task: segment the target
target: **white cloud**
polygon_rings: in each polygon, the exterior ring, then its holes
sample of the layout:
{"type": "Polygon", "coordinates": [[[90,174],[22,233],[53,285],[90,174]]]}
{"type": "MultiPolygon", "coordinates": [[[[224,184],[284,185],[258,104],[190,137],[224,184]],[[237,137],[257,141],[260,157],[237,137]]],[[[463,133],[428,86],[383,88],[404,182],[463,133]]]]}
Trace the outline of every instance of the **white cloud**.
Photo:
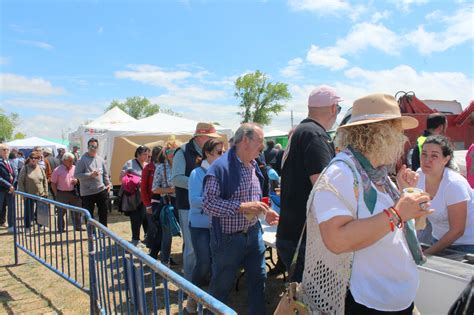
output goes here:
{"type": "MultiPolygon", "coordinates": [[[[354,84],[350,87],[358,89],[359,96],[371,93],[382,92],[394,95],[397,91],[414,91],[419,99],[425,99],[459,100],[464,107],[474,98],[474,82],[463,73],[457,72],[428,72],[422,71],[418,72],[409,66],[405,65],[401,65],[391,69],[376,71],[367,70],[357,67],[351,68],[345,72],[346,77],[357,83],[354,84]]],[[[348,99],[343,93],[342,98],[348,99]]]]}
{"type": "Polygon", "coordinates": [[[33,110],[49,112],[53,112],[57,114],[62,113],[65,115],[69,115],[80,116],[87,115],[88,117],[93,116],[99,115],[103,113],[102,107],[105,107],[105,103],[103,104],[93,103],[95,104],[78,104],[48,99],[34,99],[26,98],[24,99],[7,99],[2,102],[2,104],[8,107],[12,107],[20,109],[33,110]]]}
{"type": "Polygon", "coordinates": [[[293,10],[300,11],[309,11],[323,13],[336,13],[342,11],[349,11],[351,7],[349,3],[345,1],[341,0],[289,0],[288,4],[293,10]]]}
{"type": "Polygon", "coordinates": [[[176,87],[175,83],[191,77],[194,75],[188,71],[167,71],[159,67],[151,65],[143,64],[137,65],[128,65],[127,67],[132,70],[128,71],[115,71],[115,78],[129,79],[140,82],[142,83],[160,87],[171,88],[176,87]]]}
{"type": "Polygon", "coordinates": [[[431,13],[430,17],[436,16],[438,21],[441,21],[444,25],[444,31],[438,33],[426,31],[425,26],[421,25],[414,31],[407,34],[406,37],[418,50],[422,55],[428,55],[434,52],[444,51],[454,46],[461,44],[474,38],[473,22],[474,18],[473,5],[467,8],[469,9],[464,8],[459,10],[452,16],[441,17],[438,13],[431,13]]]}
{"type": "Polygon", "coordinates": [[[50,44],[45,42],[28,40],[17,40],[18,43],[22,44],[39,48],[46,50],[52,50],[54,47],[50,44]]]}
{"type": "Polygon", "coordinates": [[[66,140],[68,132],[73,131],[87,119],[83,116],[74,116],[64,117],[47,114],[40,114],[27,117],[20,117],[20,124],[16,127],[14,132],[21,132],[29,136],[57,138],[61,139],[64,136],[66,140]]]}
{"type": "Polygon", "coordinates": [[[41,78],[30,78],[13,74],[5,73],[0,75],[0,91],[3,93],[23,93],[28,94],[47,95],[51,95],[62,94],[66,91],[61,87],[55,87],[48,81],[41,78]]]}
{"type": "Polygon", "coordinates": [[[312,64],[321,66],[325,66],[333,70],[340,70],[348,65],[348,60],[342,57],[348,55],[355,54],[360,51],[371,47],[391,55],[398,54],[401,46],[400,39],[398,35],[381,24],[368,23],[364,22],[355,25],[347,35],[347,36],[336,41],[336,45],[331,47],[321,48],[315,45],[311,45],[311,47],[307,54],[307,61],[312,64]]]}
{"type": "Polygon", "coordinates": [[[294,58],[288,62],[288,65],[284,68],[280,70],[280,74],[285,77],[294,78],[300,78],[301,76],[300,70],[303,64],[303,59],[301,58],[294,58]]]}
{"type": "Polygon", "coordinates": [[[306,59],[308,62],[314,65],[323,66],[330,68],[332,70],[338,70],[344,68],[348,63],[347,59],[342,58],[341,55],[342,53],[335,47],[324,48],[320,48],[312,44],[311,47],[307,54],[306,59]]]}
{"type": "Polygon", "coordinates": [[[372,15],[371,20],[372,23],[377,23],[382,20],[384,19],[388,19],[390,16],[390,12],[387,10],[385,10],[381,12],[379,11],[376,12],[372,15]]]}
{"type": "Polygon", "coordinates": [[[352,54],[370,47],[372,47],[391,55],[399,53],[400,39],[398,35],[381,24],[364,23],[366,22],[354,25],[350,32],[345,38],[337,40],[336,44],[336,48],[344,54],[352,54]]]}
{"type": "Polygon", "coordinates": [[[411,8],[411,6],[416,5],[421,5],[425,4],[429,2],[429,0],[394,0],[395,4],[398,9],[403,11],[405,12],[409,12],[411,8]]]}

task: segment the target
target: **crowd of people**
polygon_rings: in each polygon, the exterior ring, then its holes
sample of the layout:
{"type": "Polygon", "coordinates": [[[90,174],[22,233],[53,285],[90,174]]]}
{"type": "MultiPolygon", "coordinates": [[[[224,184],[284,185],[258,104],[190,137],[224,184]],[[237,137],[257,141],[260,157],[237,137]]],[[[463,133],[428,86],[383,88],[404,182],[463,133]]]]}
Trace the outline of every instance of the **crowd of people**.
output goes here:
{"type": "MultiPolygon", "coordinates": [[[[310,311],[352,314],[412,314],[418,283],[417,264],[422,264],[426,258],[447,248],[466,253],[474,253],[473,145],[467,153],[467,180],[452,166],[453,146],[444,134],[448,127],[446,118],[440,114],[428,116],[427,129],[415,144],[407,167],[397,162],[403,158],[406,141],[404,130],[418,127],[417,119],[401,115],[397,101],[390,95],[372,94],[354,101],[351,119],[338,129],[334,140],[328,134],[341,110],[341,98],[333,88],[321,85],[313,90],[308,99],[308,115],[289,135],[287,148],[268,140],[264,146],[264,130],[256,123],[243,123],[227,143],[211,123],[199,123],[192,138],[184,144],[171,141],[150,148],[144,145],[138,146],[133,157],[125,163],[120,174],[119,210],[130,218],[131,244],[143,249],[148,248],[150,256],[168,265],[176,264],[171,256],[172,237],[179,234],[183,240],[183,273],[186,278],[226,304],[239,271],[244,268],[249,288],[248,309],[250,314],[264,314],[266,270],[261,222],[277,226],[276,247],[281,268],[291,272],[289,280],[301,283],[300,296],[310,311]],[[270,207],[264,198],[281,190],[279,213],[270,207]]],[[[0,144],[0,204],[3,210],[0,222],[12,232],[14,204],[13,193],[17,190],[87,209],[93,217],[96,207],[100,224],[107,226],[108,200],[112,186],[105,161],[97,153],[99,142],[92,137],[87,144],[87,151],[79,157],[77,147],[70,154],[60,150],[55,158],[49,149],[35,148],[26,160],[17,152],[9,152],[8,145],[0,144]]],[[[30,228],[34,215],[34,201],[25,204],[24,228],[30,228]]],[[[58,232],[63,232],[66,224],[63,211],[58,211],[58,232]]],[[[190,314],[197,311],[197,303],[188,297],[185,308],[190,314]]],[[[71,218],[74,229],[83,230],[80,216],[71,218]]]]}

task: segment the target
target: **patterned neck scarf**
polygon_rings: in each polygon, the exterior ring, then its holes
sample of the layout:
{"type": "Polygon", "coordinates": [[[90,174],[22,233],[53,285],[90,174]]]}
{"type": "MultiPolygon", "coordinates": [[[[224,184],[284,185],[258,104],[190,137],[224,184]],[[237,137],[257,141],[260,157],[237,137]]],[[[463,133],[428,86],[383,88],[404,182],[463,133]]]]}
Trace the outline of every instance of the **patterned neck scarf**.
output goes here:
{"type": "MultiPolygon", "coordinates": [[[[343,151],[351,158],[355,165],[357,170],[361,177],[364,196],[364,202],[372,215],[377,201],[377,191],[372,187],[371,182],[384,188],[395,204],[400,199],[400,192],[392,185],[388,176],[388,167],[385,165],[375,168],[371,164],[369,160],[361,153],[349,146],[349,147],[343,151]]],[[[421,265],[426,261],[426,257],[423,255],[422,250],[417,238],[414,224],[414,220],[408,220],[404,226],[404,235],[413,258],[417,265],[421,265]]]]}

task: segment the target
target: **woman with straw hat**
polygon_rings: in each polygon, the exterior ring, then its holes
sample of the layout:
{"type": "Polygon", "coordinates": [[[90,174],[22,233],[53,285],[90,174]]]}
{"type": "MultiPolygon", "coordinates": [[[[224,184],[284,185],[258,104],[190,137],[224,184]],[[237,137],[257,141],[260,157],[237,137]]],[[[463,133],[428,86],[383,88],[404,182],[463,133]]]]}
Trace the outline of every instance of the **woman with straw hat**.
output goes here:
{"type": "MultiPolygon", "coordinates": [[[[308,202],[306,254],[302,285],[302,298],[312,312],[321,311],[333,314],[412,314],[413,303],[418,285],[418,274],[416,265],[423,262],[424,258],[415,233],[413,219],[429,214],[429,196],[422,193],[402,194],[388,176],[388,170],[401,156],[406,139],[402,130],[414,128],[419,124],[412,117],[402,117],[396,100],[391,95],[373,94],[360,98],[354,102],[352,116],[348,124],[338,128],[337,142],[342,151],[332,160],[315,185],[308,202]]],[[[417,174],[403,166],[397,177],[397,182],[400,189],[417,186],[417,174]]]]}

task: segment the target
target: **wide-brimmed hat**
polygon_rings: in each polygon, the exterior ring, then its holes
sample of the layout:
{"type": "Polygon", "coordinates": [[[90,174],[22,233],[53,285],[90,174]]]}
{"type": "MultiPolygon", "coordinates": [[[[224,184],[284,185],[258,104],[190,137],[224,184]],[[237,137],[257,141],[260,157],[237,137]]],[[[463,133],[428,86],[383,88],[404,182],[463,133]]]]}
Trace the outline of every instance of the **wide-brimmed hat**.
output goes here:
{"type": "Polygon", "coordinates": [[[199,122],[196,127],[196,129],[194,135],[195,136],[206,136],[214,138],[219,138],[222,136],[217,133],[215,128],[213,124],[204,122],[199,122]]]}
{"type": "Polygon", "coordinates": [[[53,153],[51,148],[47,147],[43,148],[43,153],[48,153],[46,154],[52,155],[52,153],[53,153]]]}
{"type": "Polygon", "coordinates": [[[400,110],[398,103],[394,97],[388,94],[376,93],[378,94],[373,94],[357,99],[354,103],[352,109],[352,115],[347,124],[339,127],[340,128],[373,123],[377,122],[397,119],[401,120],[403,129],[412,129],[418,127],[418,122],[415,118],[407,116],[402,116],[400,110]]]}

